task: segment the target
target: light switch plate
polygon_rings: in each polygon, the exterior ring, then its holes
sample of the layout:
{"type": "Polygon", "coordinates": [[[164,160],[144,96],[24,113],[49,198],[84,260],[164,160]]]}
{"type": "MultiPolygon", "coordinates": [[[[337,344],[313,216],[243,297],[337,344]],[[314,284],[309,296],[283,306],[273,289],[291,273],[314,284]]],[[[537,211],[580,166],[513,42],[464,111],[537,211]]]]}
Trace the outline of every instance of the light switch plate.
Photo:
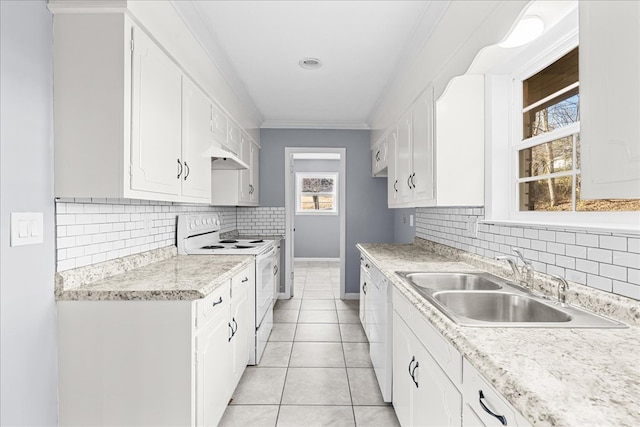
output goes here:
{"type": "Polygon", "coordinates": [[[43,212],[38,212],[34,213],[30,212],[15,212],[11,214],[11,246],[17,246],[43,243],[43,212]]]}

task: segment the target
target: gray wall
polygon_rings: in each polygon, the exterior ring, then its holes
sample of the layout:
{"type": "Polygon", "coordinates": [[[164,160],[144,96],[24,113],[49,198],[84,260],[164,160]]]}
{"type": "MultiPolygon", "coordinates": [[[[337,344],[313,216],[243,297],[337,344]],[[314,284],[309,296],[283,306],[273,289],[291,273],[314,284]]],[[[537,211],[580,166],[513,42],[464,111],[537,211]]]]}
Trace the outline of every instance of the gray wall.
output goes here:
{"type": "Polygon", "coordinates": [[[52,18],[45,1],[13,1],[1,0],[0,5],[1,26],[0,47],[0,159],[0,225],[1,229],[0,254],[0,425],[44,426],[57,424],[57,376],[56,317],[54,295],[54,227],[52,109],[52,18]],[[10,247],[10,212],[44,212],[44,244],[10,247]]]}
{"type": "MultiPolygon", "coordinates": [[[[300,215],[296,214],[294,217],[295,236],[294,243],[294,257],[299,258],[340,258],[340,217],[337,215],[332,215],[320,214],[316,215],[308,214],[300,215]]],[[[298,159],[294,161],[294,172],[340,172],[340,160],[314,160],[298,159]]],[[[339,211],[343,208],[338,206],[339,211]]],[[[338,180],[342,179],[339,175],[338,180]]]]}
{"type": "Polygon", "coordinates": [[[394,209],[394,234],[396,243],[412,243],[414,240],[416,232],[415,221],[416,208],[406,208],[404,209],[394,209]],[[412,226],[410,217],[412,214],[414,221],[412,226]]]}
{"type": "Polygon", "coordinates": [[[283,207],[285,198],[284,189],[285,166],[284,151],[285,147],[323,147],[346,148],[346,293],[359,293],[359,253],[355,247],[358,242],[394,242],[394,212],[387,208],[386,180],[371,177],[371,159],[369,131],[357,130],[309,130],[287,129],[262,129],[261,133],[260,172],[260,205],[264,207],[283,207]]]}

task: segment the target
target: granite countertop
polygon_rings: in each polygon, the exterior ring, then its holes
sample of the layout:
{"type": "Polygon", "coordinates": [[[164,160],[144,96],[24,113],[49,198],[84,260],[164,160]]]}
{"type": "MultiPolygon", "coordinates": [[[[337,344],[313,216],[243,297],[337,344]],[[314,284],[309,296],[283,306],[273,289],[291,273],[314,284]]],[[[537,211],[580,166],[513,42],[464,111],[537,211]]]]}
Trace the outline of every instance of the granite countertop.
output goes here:
{"type": "MultiPolygon", "coordinates": [[[[627,329],[515,328],[479,328],[458,326],[417,293],[398,276],[394,271],[478,271],[482,265],[477,256],[435,244],[359,244],[358,247],[390,281],[460,352],[532,425],[577,426],[601,426],[640,425],[640,302],[573,284],[567,301],[615,318],[629,325],[627,329]]],[[[506,277],[508,273],[507,267],[489,263],[482,269],[506,277]]],[[[538,274],[536,280],[538,290],[549,291],[551,283],[545,283],[538,274]]]]}
{"type": "Polygon", "coordinates": [[[254,262],[254,257],[245,255],[176,255],[175,247],[148,252],[73,270],[61,272],[56,274],[56,300],[192,300],[205,297],[248,265],[254,262]]]}

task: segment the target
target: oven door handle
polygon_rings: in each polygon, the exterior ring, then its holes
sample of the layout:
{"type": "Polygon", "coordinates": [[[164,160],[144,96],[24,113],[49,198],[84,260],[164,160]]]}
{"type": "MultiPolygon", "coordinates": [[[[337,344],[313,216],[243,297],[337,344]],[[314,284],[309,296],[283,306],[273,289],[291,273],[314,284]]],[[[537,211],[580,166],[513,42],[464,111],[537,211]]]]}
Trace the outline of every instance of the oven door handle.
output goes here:
{"type": "Polygon", "coordinates": [[[276,249],[275,245],[274,247],[271,247],[271,249],[264,253],[260,254],[259,253],[256,257],[256,261],[260,261],[271,257],[275,255],[276,249]]]}

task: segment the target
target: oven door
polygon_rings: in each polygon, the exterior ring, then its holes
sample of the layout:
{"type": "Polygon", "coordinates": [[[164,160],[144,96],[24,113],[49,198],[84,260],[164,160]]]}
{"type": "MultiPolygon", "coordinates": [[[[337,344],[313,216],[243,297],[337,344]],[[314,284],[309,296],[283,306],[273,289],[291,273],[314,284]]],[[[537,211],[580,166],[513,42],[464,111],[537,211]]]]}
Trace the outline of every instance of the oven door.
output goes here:
{"type": "Polygon", "coordinates": [[[256,256],[256,327],[259,328],[267,312],[272,305],[274,298],[274,273],[276,248],[272,247],[266,252],[256,256]]]}

